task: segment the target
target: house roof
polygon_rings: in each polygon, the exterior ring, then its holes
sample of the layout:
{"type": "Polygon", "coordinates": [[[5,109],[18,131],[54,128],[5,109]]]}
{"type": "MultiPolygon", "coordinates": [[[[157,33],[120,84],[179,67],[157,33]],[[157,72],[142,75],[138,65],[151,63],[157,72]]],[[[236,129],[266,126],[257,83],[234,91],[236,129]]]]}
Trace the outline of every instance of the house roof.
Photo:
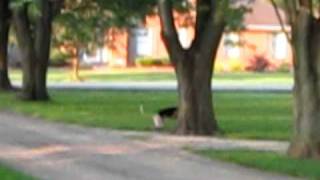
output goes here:
{"type": "MultiPolygon", "coordinates": [[[[271,3],[266,0],[255,0],[251,5],[251,12],[250,12],[245,15],[244,24],[248,27],[256,27],[262,29],[268,30],[272,30],[273,28],[278,29],[279,29],[280,25],[279,20],[271,3]]],[[[285,18],[285,14],[284,11],[280,10],[280,13],[283,19],[285,18]]]]}

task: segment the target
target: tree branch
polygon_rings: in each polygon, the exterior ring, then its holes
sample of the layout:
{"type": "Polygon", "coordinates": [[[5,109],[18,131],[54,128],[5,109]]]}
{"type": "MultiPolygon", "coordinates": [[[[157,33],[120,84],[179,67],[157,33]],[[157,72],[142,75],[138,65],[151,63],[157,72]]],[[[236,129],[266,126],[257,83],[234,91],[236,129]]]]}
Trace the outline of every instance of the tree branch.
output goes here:
{"type": "Polygon", "coordinates": [[[200,48],[204,54],[206,54],[210,53],[211,55],[216,53],[211,49],[217,49],[224,31],[224,29],[226,25],[225,19],[226,11],[229,5],[229,1],[227,0],[221,0],[216,4],[216,0],[211,0],[210,16],[203,31],[203,35],[202,35],[200,40],[201,45],[200,48]]]}
{"type": "Polygon", "coordinates": [[[285,3],[287,15],[289,19],[289,21],[291,25],[291,27],[294,23],[295,21],[296,23],[297,16],[296,12],[298,7],[298,3],[297,0],[286,0],[284,1],[285,3]]]}
{"type": "Polygon", "coordinates": [[[287,39],[290,44],[292,43],[292,40],[287,30],[286,30],[284,21],[281,16],[279,8],[276,4],[274,0],[270,0],[275,11],[276,15],[278,19],[282,30],[285,34],[287,39]]]}
{"type": "MultiPolygon", "coordinates": [[[[162,38],[163,38],[168,51],[170,56],[174,56],[174,54],[178,54],[183,51],[183,49],[179,40],[177,30],[174,23],[173,9],[171,0],[158,0],[159,13],[162,29],[162,38]],[[176,50],[179,53],[175,53],[176,50]]],[[[169,59],[173,60],[171,61],[173,61],[177,60],[174,57],[169,59]]]]}
{"type": "Polygon", "coordinates": [[[204,30],[206,26],[206,22],[207,23],[210,16],[210,12],[211,4],[210,0],[197,0],[196,11],[196,18],[195,33],[195,37],[192,43],[192,46],[197,46],[198,43],[199,45],[199,41],[201,38],[201,34],[204,30]]]}

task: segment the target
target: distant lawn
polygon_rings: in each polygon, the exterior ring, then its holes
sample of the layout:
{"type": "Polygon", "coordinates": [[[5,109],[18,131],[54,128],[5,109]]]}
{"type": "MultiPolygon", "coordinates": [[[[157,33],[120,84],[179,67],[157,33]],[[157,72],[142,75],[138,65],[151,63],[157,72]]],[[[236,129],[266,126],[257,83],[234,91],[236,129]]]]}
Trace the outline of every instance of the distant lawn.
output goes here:
{"type": "Polygon", "coordinates": [[[219,151],[207,150],[205,151],[199,151],[195,153],[214,159],[219,159],[225,161],[231,162],[250,167],[257,168],[262,170],[281,173],[290,175],[295,176],[303,177],[314,180],[320,180],[320,162],[313,160],[300,160],[291,158],[285,155],[282,155],[270,152],[262,152],[243,150],[237,150],[219,151]]]}
{"type": "MultiPolygon", "coordinates": [[[[121,81],[125,82],[130,81],[175,81],[176,79],[175,75],[173,71],[167,70],[164,72],[157,72],[157,70],[151,70],[153,69],[142,71],[144,70],[137,71],[122,69],[124,70],[115,70],[102,69],[98,70],[82,70],[80,74],[84,79],[85,81],[92,82],[100,82],[121,81]]],[[[292,81],[292,75],[289,73],[264,73],[242,72],[235,73],[216,73],[214,77],[213,76],[213,81],[219,83],[240,83],[261,84],[290,84],[292,81]]],[[[50,68],[48,75],[49,82],[70,82],[70,69],[54,69],[50,68]]],[[[10,71],[10,75],[11,79],[17,81],[21,80],[21,71],[16,69],[10,71]]]]}
{"type": "Polygon", "coordinates": [[[7,167],[2,165],[0,165],[0,179],[3,180],[35,180],[35,178],[33,178],[22,173],[12,169],[12,168],[7,167]]]}
{"type": "MultiPolygon", "coordinates": [[[[14,94],[0,93],[0,108],[4,110],[12,110],[28,114],[36,117],[40,117],[53,121],[79,124],[98,127],[120,129],[146,131],[152,130],[152,124],[151,117],[158,109],[176,104],[176,93],[172,92],[148,92],[138,91],[134,92],[126,91],[81,91],[53,91],[50,93],[53,101],[48,103],[24,103],[16,100],[14,94]],[[140,111],[142,106],[144,110],[143,114],[140,111]]],[[[291,108],[292,100],[290,94],[282,93],[278,94],[272,93],[253,93],[219,92],[214,95],[217,116],[221,128],[224,132],[224,136],[236,138],[265,139],[288,140],[292,127],[291,108]]],[[[176,121],[170,121],[166,131],[172,131],[176,121]]]]}

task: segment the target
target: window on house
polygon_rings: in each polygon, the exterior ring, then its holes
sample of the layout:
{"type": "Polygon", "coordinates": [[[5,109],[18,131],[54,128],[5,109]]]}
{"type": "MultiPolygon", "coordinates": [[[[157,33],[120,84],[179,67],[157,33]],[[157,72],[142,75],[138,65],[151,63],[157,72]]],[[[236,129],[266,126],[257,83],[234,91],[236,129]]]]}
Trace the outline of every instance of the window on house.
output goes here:
{"type": "Polygon", "coordinates": [[[225,53],[228,59],[229,58],[239,58],[240,56],[240,38],[239,34],[235,33],[226,33],[224,37],[224,45],[225,53]]]}
{"type": "Polygon", "coordinates": [[[188,36],[188,29],[186,28],[179,28],[178,30],[178,34],[180,42],[183,48],[189,48],[191,43],[191,42],[188,36]]]}
{"type": "Polygon", "coordinates": [[[288,50],[288,48],[286,36],[284,33],[277,33],[273,35],[272,45],[272,49],[273,57],[278,60],[283,60],[287,58],[288,50]]]}
{"type": "Polygon", "coordinates": [[[142,28],[138,28],[134,31],[136,38],[136,55],[139,56],[150,56],[152,55],[153,45],[153,37],[152,30],[150,29],[142,28]]]}

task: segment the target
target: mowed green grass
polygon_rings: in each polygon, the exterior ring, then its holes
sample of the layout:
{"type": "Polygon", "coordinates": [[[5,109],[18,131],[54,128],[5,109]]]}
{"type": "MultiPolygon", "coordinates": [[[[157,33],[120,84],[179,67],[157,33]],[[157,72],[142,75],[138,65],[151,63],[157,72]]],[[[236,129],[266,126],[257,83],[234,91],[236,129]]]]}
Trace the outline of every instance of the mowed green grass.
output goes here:
{"type": "Polygon", "coordinates": [[[304,160],[294,159],[284,155],[271,152],[261,152],[245,150],[233,150],[223,151],[205,150],[203,151],[197,151],[196,153],[209,158],[214,159],[219,159],[225,161],[231,162],[249,167],[257,168],[266,171],[281,173],[290,175],[295,176],[303,177],[307,178],[311,180],[320,180],[320,161],[314,160],[304,160]]]}
{"type": "Polygon", "coordinates": [[[36,179],[32,177],[24,174],[13,169],[3,165],[0,165],[0,179],[3,180],[34,180],[36,179]]]}
{"type": "MultiPolygon", "coordinates": [[[[6,93],[0,93],[0,108],[4,110],[11,110],[53,121],[78,124],[90,126],[107,128],[131,130],[148,131],[152,130],[152,115],[160,108],[176,105],[177,94],[175,92],[123,91],[70,91],[50,91],[52,101],[47,103],[41,102],[23,102],[16,100],[15,95],[6,93]]],[[[214,94],[214,100],[217,117],[223,136],[235,138],[265,139],[288,140],[290,136],[292,127],[292,114],[291,109],[292,99],[290,94],[282,93],[267,93],[219,92],[214,94]]],[[[168,132],[174,130],[175,121],[170,121],[166,129],[168,132]]]]}
{"type": "MultiPolygon", "coordinates": [[[[124,69],[125,70],[110,70],[107,69],[103,70],[81,70],[80,74],[83,79],[88,82],[110,82],[114,81],[127,82],[133,81],[137,82],[142,81],[176,81],[176,78],[174,72],[164,72],[153,70],[155,71],[150,70],[145,72],[138,71],[128,72],[124,69]]],[[[275,72],[269,73],[240,72],[229,73],[215,73],[213,78],[213,82],[220,83],[238,83],[261,84],[292,84],[292,73],[279,73],[275,72]]],[[[62,69],[50,68],[48,74],[48,78],[49,82],[71,82],[71,70],[66,68],[62,69]]],[[[22,77],[20,70],[16,69],[10,71],[10,79],[16,81],[20,81],[22,77]]]]}

